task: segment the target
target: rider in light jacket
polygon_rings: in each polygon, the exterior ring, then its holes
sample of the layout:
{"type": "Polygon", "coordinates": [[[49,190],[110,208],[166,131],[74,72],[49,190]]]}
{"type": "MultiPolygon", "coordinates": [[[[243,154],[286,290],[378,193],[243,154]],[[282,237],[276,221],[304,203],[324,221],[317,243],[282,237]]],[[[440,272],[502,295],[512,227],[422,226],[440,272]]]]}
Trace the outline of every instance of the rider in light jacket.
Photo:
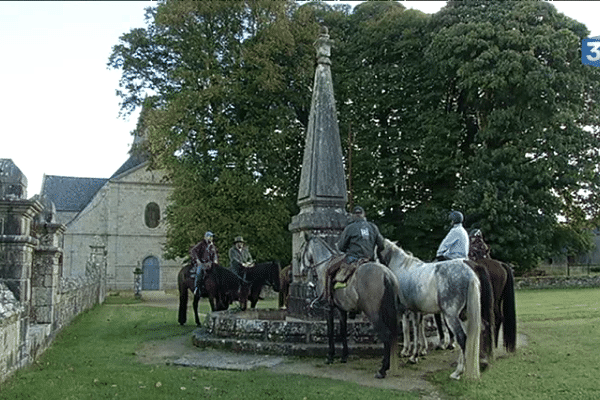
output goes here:
{"type": "Polygon", "coordinates": [[[449,216],[450,220],[454,223],[452,227],[440,245],[436,253],[436,260],[441,261],[462,258],[468,258],[469,250],[469,238],[467,233],[462,224],[464,218],[461,212],[457,211],[452,211],[449,216]]]}

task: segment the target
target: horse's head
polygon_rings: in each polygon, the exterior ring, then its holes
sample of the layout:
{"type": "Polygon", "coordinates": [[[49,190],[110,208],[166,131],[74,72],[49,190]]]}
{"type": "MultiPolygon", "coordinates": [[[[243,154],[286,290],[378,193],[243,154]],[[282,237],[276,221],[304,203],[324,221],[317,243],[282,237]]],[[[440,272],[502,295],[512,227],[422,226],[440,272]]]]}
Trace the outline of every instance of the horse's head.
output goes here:
{"type": "Polygon", "coordinates": [[[404,250],[395,242],[388,239],[384,239],[384,247],[378,254],[381,263],[392,269],[398,268],[409,267],[422,264],[421,260],[414,256],[409,252],[404,250]]]}
{"type": "Polygon", "coordinates": [[[328,245],[322,237],[305,235],[305,241],[302,246],[299,255],[299,264],[302,275],[309,276],[309,281],[315,284],[317,293],[321,293],[324,289],[325,285],[326,271],[330,258],[337,253],[332,247],[328,245]]]}
{"type": "Polygon", "coordinates": [[[378,253],[379,261],[383,264],[387,266],[389,266],[394,250],[397,246],[393,242],[388,239],[384,239],[384,244],[383,249],[381,249],[378,253]]]}

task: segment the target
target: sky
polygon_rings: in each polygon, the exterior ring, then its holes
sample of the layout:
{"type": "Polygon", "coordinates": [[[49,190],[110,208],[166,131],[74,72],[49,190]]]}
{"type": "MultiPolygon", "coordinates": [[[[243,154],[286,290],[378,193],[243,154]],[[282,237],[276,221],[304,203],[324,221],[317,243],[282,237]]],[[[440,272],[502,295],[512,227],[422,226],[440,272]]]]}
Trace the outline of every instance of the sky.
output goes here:
{"type": "MultiPolygon", "coordinates": [[[[120,99],[116,94],[121,71],[108,69],[107,64],[113,46],[118,44],[120,36],[135,28],[145,27],[144,9],[157,3],[146,0],[139,1],[0,1],[0,158],[11,158],[28,179],[27,197],[31,197],[40,191],[44,174],[81,177],[108,178],[126,161],[133,138],[130,132],[135,128],[138,112],[125,119],[119,117],[120,99]]],[[[553,1],[558,11],[585,24],[591,32],[591,37],[600,36],[600,1],[553,1]]],[[[435,13],[445,5],[445,1],[403,1],[403,5],[429,13],[435,13]]]]}

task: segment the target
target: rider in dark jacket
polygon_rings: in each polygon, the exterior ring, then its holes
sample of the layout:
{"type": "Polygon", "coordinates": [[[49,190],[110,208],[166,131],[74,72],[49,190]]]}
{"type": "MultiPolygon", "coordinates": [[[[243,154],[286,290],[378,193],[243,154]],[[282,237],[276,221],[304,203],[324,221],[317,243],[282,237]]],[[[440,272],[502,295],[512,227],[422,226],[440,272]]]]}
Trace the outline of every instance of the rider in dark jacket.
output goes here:
{"type": "Polygon", "coordinates": [[[379,250],[383,249],[384,242],[383,237],[380,233],[378,227],[373,223],[366,220],[365,212],[362,207],[358,206],[354,208],[354,220],[348,224],[342,233],[338,242],[338,249],[346,254],[346,261],[350,263],[354,262],[360,259],[364,259],[371,261],[375,261],[375,247],[377,246],[379,250]]]}
{"type": "Polygon", "coordinates": [[[204,236],[204,239],[194,246],[190,251],[191,263],[196,266],[195,287],[195,293],[200,291],[200,283],[203,282],[205,270],[211,269],[212,263],[218,264],[218,253],[216,247],[213,242],[214,233],[207,231],[204,236]]]}
{"type": "Polygon", "coordinates": [[[346,226],[339,239],[338,244],[339,250],[346,254],[343,257],[334,259],[328,268],[326,275],[325,296],[332,302],[333,291],[332,290],[332,282],[338,272],[343,268],[347,269],[345,274],[348,278],[361,263],[375,260],[375,247],[382,251],[384,244],[384,240],[377,226],[373,223],[366,220],[365,212],[362,207],[356,206],[353,211],[353,221],[346,226]]]}

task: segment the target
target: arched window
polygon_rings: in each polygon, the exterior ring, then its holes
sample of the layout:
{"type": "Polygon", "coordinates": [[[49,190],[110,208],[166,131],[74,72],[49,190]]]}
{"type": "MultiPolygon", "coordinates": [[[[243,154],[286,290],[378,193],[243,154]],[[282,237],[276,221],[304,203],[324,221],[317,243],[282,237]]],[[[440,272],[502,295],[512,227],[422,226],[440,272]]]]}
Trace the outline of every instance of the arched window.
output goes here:
{"type": "Polygon", "coordinates": [[[150,228],[154,228],[158,227],[160,220],[160,208],[156,203],[152,202],[146,206],[145,213],[144,218],[145,216],[145,222],[146,226],[150,228]]]}

